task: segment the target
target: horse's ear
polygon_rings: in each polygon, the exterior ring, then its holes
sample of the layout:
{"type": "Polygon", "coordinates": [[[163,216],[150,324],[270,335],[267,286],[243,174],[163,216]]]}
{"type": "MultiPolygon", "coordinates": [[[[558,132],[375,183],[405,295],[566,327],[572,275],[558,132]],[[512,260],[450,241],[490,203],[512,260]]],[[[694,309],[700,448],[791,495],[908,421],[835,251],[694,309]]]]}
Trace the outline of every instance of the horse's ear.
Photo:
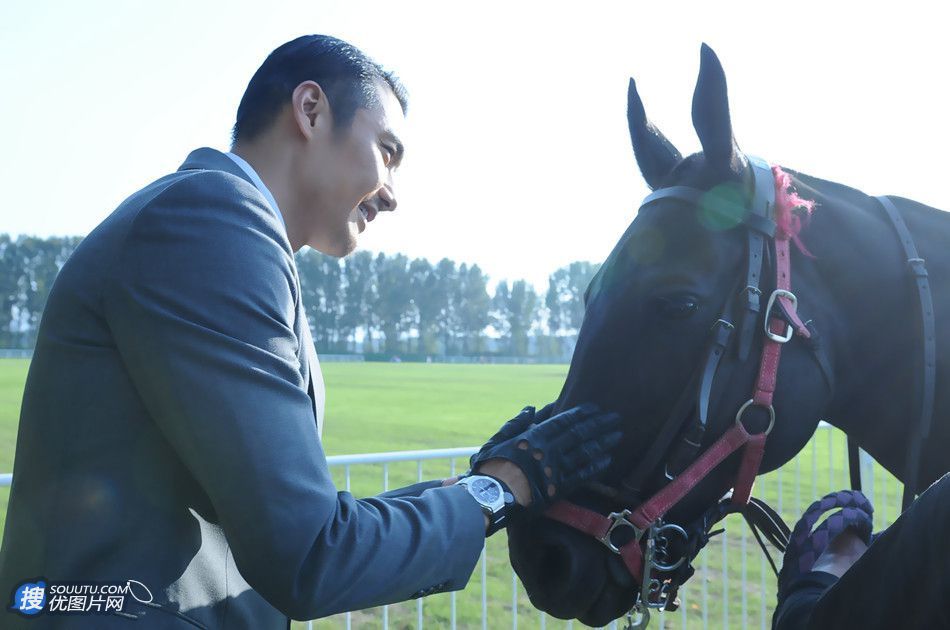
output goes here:
{"type": "Polygon", "coordinates": [[[660,186],[662,181],[682,158],[681,154],[654,125],[647,120],[642,102],[636,88],[635,82],[631,77],[628,89],[628,106],[627,113],[630,135],[637,163],[648,186],[653,190],[660,186]]]}
{"type": "Polygon", "coordinates": [[[707,163],[713,166],[731,168],[741,159],[740,153],[733,136],[730,118],[725,73],[718,58],[711,48],[704,43],[701,48],[701,65],[692,103],[692,118],[694,127],[699,137],[707,163]]]}

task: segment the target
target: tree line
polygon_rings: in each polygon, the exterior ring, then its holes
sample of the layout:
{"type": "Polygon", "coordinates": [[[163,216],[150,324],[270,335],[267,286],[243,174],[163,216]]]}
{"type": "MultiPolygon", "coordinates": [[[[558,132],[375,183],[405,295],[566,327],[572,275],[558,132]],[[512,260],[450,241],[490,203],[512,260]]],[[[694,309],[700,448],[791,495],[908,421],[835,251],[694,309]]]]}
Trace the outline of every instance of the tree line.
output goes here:
{"type": "MultiPolygon", "coordinates": [[[[318,352],[340,354],[357,352],[371,358],[422,358],[436,356],[503,356],[568,359],[583,316],[583,293],[598,267],[590,262],[574,262],[551,273],[544,296],[525,280],[501,281],[490,287],[488,275],[476,264],[461,263],[445,258],[435,263],[423,258],[359,252],[340,260],[306,248],[296,255],[303,299],[318,352]]],[[[0,348],[32,348],[46,300],[56,275],[82,237],[40,237],[0,235],[0,348]]]]}

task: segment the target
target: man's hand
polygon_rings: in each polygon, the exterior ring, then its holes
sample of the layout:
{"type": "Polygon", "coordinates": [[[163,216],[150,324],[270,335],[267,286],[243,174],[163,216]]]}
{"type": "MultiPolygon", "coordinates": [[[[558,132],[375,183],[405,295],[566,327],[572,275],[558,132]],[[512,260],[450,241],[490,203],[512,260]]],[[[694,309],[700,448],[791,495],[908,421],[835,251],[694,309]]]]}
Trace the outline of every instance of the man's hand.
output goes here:
{"type": "Polygon", "coordinates": [[[539,424],[532,423],[536,416],[533,408],[525,408],[520,415],[508,423],[471,459],[472,471],[496,477],[510,488],[518,504],[535,512],[540,512],[558,498],[582,485],[599,477],[611,464],[611,451],[621,440],[620,419],[617,414],[600,412],[594,405],[582,405],[552,417],[539,424]]]}
{"type": "MultiPolygon", "coordinates": [[[[481,447],[478,453],[470,457],[470,466],[474,471],[476,462],[483,459],[490,450],[528,430],[534,424],[539,423],[549,418],[555,403],[549,403],[537,412],[533,406],[526,406],[516,417],[509,421],[481,447]]],[[[525,506],[531,495],[527,480],[520,468],[505,459],[494,459],[484,463],[479,469],[480,473],[495,477],[508,485],[520,506],[525,506]]]]}
{"type": "Polygon", "coordinates": [[[489,450],[528,430],[532,425],[542,422],[550,417],[555,403],[550,403],[537,412],[533,406],[526,406],[516,417],[509,421],[481,447],[478,453],[470,458],[470,465],[474,469],[474,462],[479,459],[489,450]]]}
{"type": "Polygon", "coordinates": [[[812,567],[812,571],[821,571],[832,574],[839,578],[864,554],[868,547],[864,542],[850,527],[834,538],[812,567]]]}

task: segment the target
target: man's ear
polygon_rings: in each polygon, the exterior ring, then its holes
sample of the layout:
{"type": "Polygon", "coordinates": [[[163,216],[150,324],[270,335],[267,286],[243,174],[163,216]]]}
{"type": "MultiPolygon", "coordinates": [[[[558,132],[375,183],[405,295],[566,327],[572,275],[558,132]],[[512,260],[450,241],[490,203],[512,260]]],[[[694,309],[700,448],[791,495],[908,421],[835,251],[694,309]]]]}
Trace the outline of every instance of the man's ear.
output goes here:
{"type": "Polygon", "coordinates": [[[326,95],[318,83],[312,81],[305,81],[296,87],[292,95],[292,116],[300,132],[305,138],[309,138],[324,127],[332,126],[332,116],[326,95]]]}

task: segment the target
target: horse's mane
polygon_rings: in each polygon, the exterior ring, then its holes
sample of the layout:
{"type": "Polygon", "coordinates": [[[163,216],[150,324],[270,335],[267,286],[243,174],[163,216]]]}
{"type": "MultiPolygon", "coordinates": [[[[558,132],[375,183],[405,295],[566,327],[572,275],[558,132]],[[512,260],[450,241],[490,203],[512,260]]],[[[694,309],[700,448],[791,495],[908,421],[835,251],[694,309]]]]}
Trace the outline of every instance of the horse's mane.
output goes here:
{"type": "Polygon", "coordinates": [[[813,257],[801,240],[800,233],[807,225],[816,205],[815,201],[802,198],[794,188],[791,176],[779,166],[773,166],[772,169],[775,180],[776,198],[775,219],[777,225],[776,238],[791,239],[801,253],[813,257]]]}

